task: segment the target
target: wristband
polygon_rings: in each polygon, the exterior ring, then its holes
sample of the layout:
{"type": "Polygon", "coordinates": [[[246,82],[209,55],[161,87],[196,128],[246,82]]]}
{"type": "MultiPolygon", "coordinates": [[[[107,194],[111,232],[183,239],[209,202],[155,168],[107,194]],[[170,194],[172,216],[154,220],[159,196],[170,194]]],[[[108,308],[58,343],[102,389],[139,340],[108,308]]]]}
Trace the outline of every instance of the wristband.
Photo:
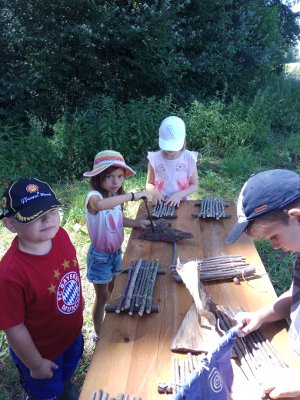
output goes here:
{"type": "Polygon", "coordinates": [[[131,201],[134,201],[135,199],[134,192],[131,192],[131,201]]]}

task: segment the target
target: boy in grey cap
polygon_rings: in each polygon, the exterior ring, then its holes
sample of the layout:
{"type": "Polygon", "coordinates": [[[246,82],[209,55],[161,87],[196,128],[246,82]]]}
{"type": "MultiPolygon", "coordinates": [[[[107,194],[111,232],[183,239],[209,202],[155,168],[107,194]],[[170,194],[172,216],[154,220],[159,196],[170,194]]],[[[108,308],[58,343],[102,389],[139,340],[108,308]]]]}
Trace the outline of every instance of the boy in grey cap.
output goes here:
{"type": "MultiPolygon", "coordinates": [[[[289,330],[289,341],[294,351],[300,356],[300,253],[300,206],[300,175],[294,172],[282,169],[275,169],[252,175],[244,185],[240,193],[238,201],[238,221],[231,231],[226,241],[228,243],[233,243],[244,231],[253,239],[267,238],[271,242],[273,249],[281,249],[287,252],[298,252],[295,264],[293,281],[290,289],[279,297],[275,302],[260,309],[255,312],[248,312],[238,313],[235,318],[236,322],[244,324],[240,332],[241,337],[259,328],[265,323],[276,321],[290,317],[291,323],[289,330]]],[[[261,389],[273,399],[300,396],[300,369],[270,369],[261,373],[261,389]]]]}

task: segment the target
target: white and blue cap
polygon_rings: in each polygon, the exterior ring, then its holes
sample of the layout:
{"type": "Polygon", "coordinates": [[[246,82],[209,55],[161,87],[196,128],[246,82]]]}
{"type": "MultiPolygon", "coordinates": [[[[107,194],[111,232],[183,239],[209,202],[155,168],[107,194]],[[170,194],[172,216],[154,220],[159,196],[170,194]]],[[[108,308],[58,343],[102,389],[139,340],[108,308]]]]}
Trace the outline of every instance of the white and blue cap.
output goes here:
{"type": "Polygon", "coordinates": [[[239,195],[237,207],[238,222],[234,225],[225,242],[229,244],[237,240],[241,234],[245,231],[250,222],[256,218],[275,210],[279,210],[300,197],[300,177],[298,173],[289,170],[281,169],[275,169],[253,174],[244,185],[239,195]]]}
{"type": "Polygon", "coordinates": [[[169,116],[163,120],[160,126],[159,131],[159,146],[161,150],[166,151],[178,151],[182,149],[184,145],[185,141],[186,134],[186,130],[184,121],[180,118],[176,116],[169,116]]]}

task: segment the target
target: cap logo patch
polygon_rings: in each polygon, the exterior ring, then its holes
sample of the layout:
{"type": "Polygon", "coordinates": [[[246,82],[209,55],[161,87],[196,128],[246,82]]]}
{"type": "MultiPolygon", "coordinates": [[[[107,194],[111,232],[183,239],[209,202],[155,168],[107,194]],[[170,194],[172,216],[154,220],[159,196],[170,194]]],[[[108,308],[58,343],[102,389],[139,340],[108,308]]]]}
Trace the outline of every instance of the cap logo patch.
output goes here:
{"type": "Polygon", "coordinates": [[[2,199],[2,205],[3,209],[5,209],[7,205],[7,199],[8,198],[4,197],[2,199]]]}
{"type": "Polygon", "coordinates": [[[39,189],[39,187],[35,184],[31,184],[33,183],[29,184],[26,187],[26,191],[29,193],[33,193],[38,191],[39,189]]]}
{"type": "Polygon", "coordinates": [[[268,209],[268,205],[263,205],[261,206],[256,208],[255,211],[257,214],[267,210],[268,209]]]}

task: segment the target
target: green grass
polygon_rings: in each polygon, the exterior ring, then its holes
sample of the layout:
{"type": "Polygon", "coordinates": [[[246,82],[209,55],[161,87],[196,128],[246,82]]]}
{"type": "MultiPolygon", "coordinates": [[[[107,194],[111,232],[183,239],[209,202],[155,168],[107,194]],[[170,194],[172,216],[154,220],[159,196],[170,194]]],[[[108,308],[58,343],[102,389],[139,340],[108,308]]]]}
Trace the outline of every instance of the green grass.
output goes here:
{"type": "MultiPolygon", "coordinates": [[[[75,384],[80,391],[84,378],[90,363],[94,348],[94,344],[90,338],[93,327],[91,312],[94,296],[93,286],[85,279],[85,259],[90,242],[85,222],[84,207],[85,197],[89,189],[87,179],[74,182],[57,185],[53,188],[65,206],[62,211],[62,224],[69,234],[76,248],[81,271],[83,293],[85,300],[84,321],[83,332],[85,340],[85,348],[83,356],[74,378],[75,384]]],[[[235,200],[245,177],[248,173],[247,159],[245,155],[245,166],[241,165],[241,160],[238,156],[231,160],[211,159],[202,159],[202,164],[198,167],[199,179],[199,190],[191,198],[200,200],[205,194],[223,197],[226,200],[235,200]],[[241,171],[240,174],[233,173],[237,170],[241,171]],[[238,163],[237,159],[240,159],[240,169],[238,163]]],[[[291,267],[293,259],[292,255],[279,252],[273,252],[267,242],[261,241],[255,244],[270,275],[271,279],[278,294],[290,286],[291,280],[291,267]]],[[[0,400],[23,399],[24,395],[18,384],[18,375],[7,353],[7,346],[4,334],[0,330],[0,374],[2,378],[0,384],[0,400]]],[[[126,181],[126,191],[145,188],[146,175],[144,167],[135,176],[126,181]]],[[[14,236],[1,226],[0,231],[0,258],[5,252],[14,236]]],[[[125,209],[125,215],[134,218],[140,202],[128,202],[125,209]]],[[[129,239],[130,229],[126,229],[123,250],[125,249],[129,239]]]]}

